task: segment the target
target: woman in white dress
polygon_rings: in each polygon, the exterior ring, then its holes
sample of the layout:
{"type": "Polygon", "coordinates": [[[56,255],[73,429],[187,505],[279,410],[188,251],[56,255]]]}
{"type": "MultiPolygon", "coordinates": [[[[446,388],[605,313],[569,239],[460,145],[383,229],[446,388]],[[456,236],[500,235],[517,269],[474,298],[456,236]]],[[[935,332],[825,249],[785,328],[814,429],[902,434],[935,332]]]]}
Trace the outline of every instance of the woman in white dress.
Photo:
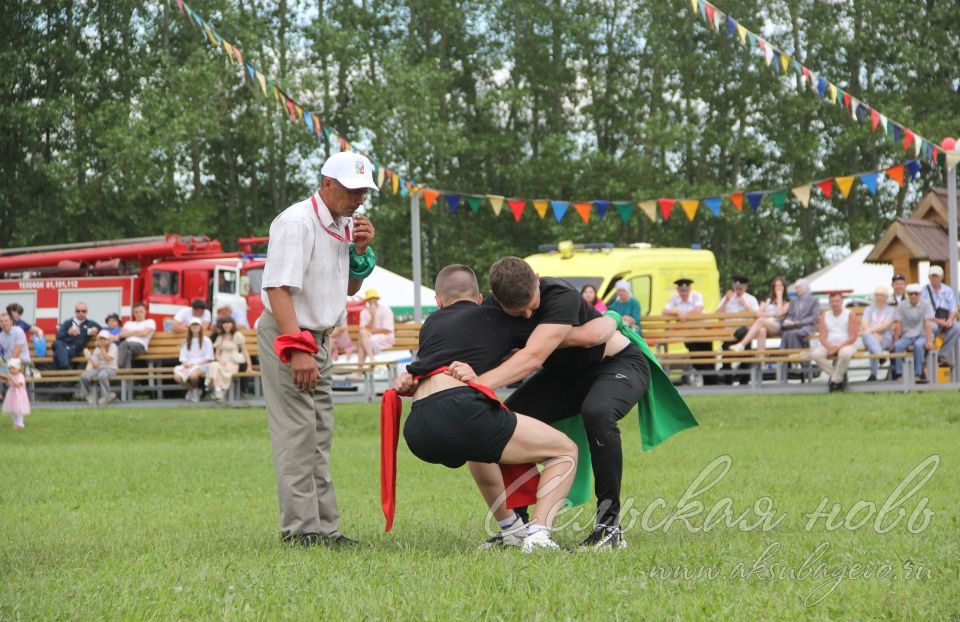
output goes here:
{"type": "Polygon", "coordinates": [[[214,344],[215,360],[210,363],[206,379],[206,385],[208,390],[212,389],[217,402],[223,402],[226,394],[230,388],[233,376],[238,372],[241,364],[246,364],[249,370],[251,364],[251,359],[246,347],[244,335],[237,330],[233,318],[227,317],[218,320],[218,336],[214,344]]]}
{"type": "Polygon", "coordinates": [[[783,320],[789,310],[790,302],[785,279],[779,275],[771,281],[771,288],[770,295],[761,305],[757,313],[758,318],[739,342],[729,348],[733,351],[743,351],[756,337],[759,351],[765,349],[765,342],[768,336],[776,336],[780,334],[783,320]]]}

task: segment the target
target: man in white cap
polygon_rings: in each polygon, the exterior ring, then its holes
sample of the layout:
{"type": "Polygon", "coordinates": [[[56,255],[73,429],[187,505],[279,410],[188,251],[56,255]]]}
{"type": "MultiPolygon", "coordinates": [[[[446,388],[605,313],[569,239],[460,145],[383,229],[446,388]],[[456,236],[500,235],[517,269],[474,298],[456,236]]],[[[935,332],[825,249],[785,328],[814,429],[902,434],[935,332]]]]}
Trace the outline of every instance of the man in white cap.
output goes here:
{"type": "MultiPolygon", "coordinates": [[[[912,345],[914,357],[914,368],[915,382],[924,383],[928,382],[925,370],[925,352],[934,346],[932,329],[934,316],[933,308],[921,296],[921,288],[919,284],[913,283],[906,287],[907,302],[897,304],[896,317],[893,329],[894,352],[905,352],[912,345]]],[[[894,360],[894,372],[890,378],[896,381],[902,374],[902,359],[898,358],[894,360]]]]}
{"type": "Polygon", "coordinates": [[[257,327],[261,371],[277,479],[281,541],[304,546],[324,545],[332,548],[356,543],[340,534],[340,520],[334,489],[328,470],[333,423],[330,333],[345,320],[346,296],[355,294],[375,267],[375,256],[370,246],[375,230],[367,218],[354,214],[363,203],[368,190],[376,190],[371,162],[362,155],[343,151],[329,158],[321,168],[321,187],[312,196],[285,209],[271,224],[261,295],[265,308],[257,327]]]}
{"type": "Polygon", "coordinates": [[[950,365],[955,343],[960,336],[960,327],[957,323],[957,301],[953,288],[943,284],[944,271],[942,267],[935,265],[930,267],[928,272],[929,284],[922,288],[922,298],[930,305],[934,312],[933,327],[934,338],[940,335],[943,341],[940,348],[939,365],[944,366],[950,365]]]}

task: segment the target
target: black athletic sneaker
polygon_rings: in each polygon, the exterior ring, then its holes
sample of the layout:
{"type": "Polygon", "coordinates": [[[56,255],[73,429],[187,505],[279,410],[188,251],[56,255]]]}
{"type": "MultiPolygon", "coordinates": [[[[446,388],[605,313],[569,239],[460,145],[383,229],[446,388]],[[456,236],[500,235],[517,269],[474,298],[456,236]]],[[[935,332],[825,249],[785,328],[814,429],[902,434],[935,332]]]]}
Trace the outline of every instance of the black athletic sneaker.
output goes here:
{"type": "Polygon", "coordinates": [[[579,546],[580,550],[621,549],[627,547],[622,528],[618,525],[607,526],[602,524],[595,527],[595,529],[579,546]]]}

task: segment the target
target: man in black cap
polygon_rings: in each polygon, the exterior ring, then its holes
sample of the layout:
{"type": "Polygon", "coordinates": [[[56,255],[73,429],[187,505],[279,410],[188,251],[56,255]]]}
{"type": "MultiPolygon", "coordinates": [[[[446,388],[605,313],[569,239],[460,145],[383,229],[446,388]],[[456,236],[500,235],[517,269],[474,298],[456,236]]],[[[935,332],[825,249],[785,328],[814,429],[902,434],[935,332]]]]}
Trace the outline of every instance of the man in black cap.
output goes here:
{"type": "MultiPolygon", "coordinates": [[[[663,310],[663,314],[675,316],[679,322],[685,322],[692,316],[697,316],[703,312],[704,306],[702,295],[692,289],[693,280],[685,277],[681,277],[673,282],[677,287],[677,293],[668,302],[663,310]]],[[[692,366],[701,373],[705,385],[717,384],[716,374],[712,373],[715,369],[713,362],[696,363],[692,366]]],[[[690,341],[684,343],[689,352],[712,351],[712,341],[690,341]]]]}
{"type": "MultiPolygon", "coordinates": [[[[734,287],[725,293],[716,310],[717,313],[748,313],[755,314],[759,309],[759,304],[756,298],[746,291],[750,280],[744,275],[734,275],[732,279],[734,287]]],[[[741,374],[722,374],[723,381],[727,384],[732,384],[735,380],[743,384],[749,383],[749,364],[740,364],[741,374]]],[[[733,333],[733,340],[722,342],[722,348],[725,352],[730,346],[742,340],[748,331],[748,326],[741,326],[733,333]]],[[[722,364],[721,370],[730,370],[731,366],[728,361],[722,364]]],[[[747,344],[746,349],[750,349],[751,345],[747,344]]]]}
{"type": "Polygon", "coordinates": [[[889,305],[895,306],[906,300],[906,293],[907,281],[905,276],[901,273],[895,273],[892,280],[893,295],[889,301],[889,305]]]}

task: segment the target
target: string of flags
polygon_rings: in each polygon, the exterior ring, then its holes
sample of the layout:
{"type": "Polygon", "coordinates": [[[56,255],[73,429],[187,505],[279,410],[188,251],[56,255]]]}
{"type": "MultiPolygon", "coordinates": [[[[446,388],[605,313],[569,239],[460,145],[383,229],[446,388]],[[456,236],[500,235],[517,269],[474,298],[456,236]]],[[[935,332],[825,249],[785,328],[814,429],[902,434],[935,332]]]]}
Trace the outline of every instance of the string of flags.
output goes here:
{"type": "MultiPolygon", "coordinates": [[[[344,137],[322,123],[318,114],[307,109],[284,91],[275,80],[266,76],[244,57],[239,47],[227,41],[184,0],[176,0],[185,18],[197,26],[206,40],[226,55],[231,65],[238,65],[254,90],[258,88],[266,98],[271,95],[292,122],[303,125],[322,143],[327,140],[333,148],[360,153],[370,158],[375,168],[374,173],[378,185],[382,190],[385,185],[395,194],[407,197],[412,193],[421,193],[427,209],[431,210],[441,199],[449,211],[454,214],[464,205],[476,214],[485,202],[498,217],[506,206],[516,222],[520,221],[529,204],[542,221],[550,211],[556,222],[561,222],[571,208],[585,224],[594,216],[603,221],[612,206],[624,223],[638,210],[654,223],[659,217],[664,221],[669,219],[677,205],[691,222],[702,207],[718,218],[725,200],[741,213],[746,205],[754,213],[758,212],[765,197],[777,210],[784,210],[791,195],[804,207],[808,207],[815,187],[827,200],[834,196],[834,187],[844,199],[849,196],[855,181],[859,181],[871,194],[876,194],[882,174],[901,187],[919,174],[921,163],[916,159],[875,171],[827,178],[788,188],[735,192],[700,198],[660,198],[636,201],[610,200],[573,201],[508,197],[500,195],[453,192],[418,185],[415,180],[407,179],[356,148],[344,137]]],[[[711,8],[709,12],[716,19],[717,9],[711,8]]],[[[931,146],[928,140],[918,137],[925,145],[931,146]]],[[[713,6],[702,2],[701,7],[713,6]]],[[[690,0],[695,4],[701,0],[690,0]]]]}
{"type": "MultiPolygon", "coordinates": [[[[736,36],[742,45],[763,56],[766,65],[783,74],[793,72],[800,75],[802,85],[811,89],[820,99],[844,108],[854,122],[860,122],[869,118],[873,132],[882,131],[893,144],[901,146],[904,151],[912,150],[915,158],[923,158],[936,166],[941,152],[939,146],[908,127],[895,121],[829,80],[822,74],[814,71],[787,53],[746,28],[737,20],[706,0],[689,0],[693,15],[699,14],[708,29],[731,39],[736,36]]],[[[954,159],[947,154],[948,161],[954,159]]]]}

